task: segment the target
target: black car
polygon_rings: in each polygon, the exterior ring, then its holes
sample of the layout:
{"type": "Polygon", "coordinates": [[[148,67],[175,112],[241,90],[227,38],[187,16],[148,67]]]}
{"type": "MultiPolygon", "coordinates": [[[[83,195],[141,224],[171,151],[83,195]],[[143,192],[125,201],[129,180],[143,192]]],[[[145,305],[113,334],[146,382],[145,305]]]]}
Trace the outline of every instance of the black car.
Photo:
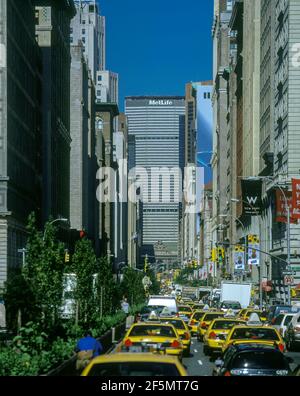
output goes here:
{"type": "Polygon", "coordinates": [[[221,359],[217,359],[215,363],[216,365],[213,371],[213,376],[287,376],[291,375],[291,369],[289,364],[293,362],[292,358],[287,357],[281,352],[276,347],[258,344],[236,344],[238,345],[233,345],[228,348],[221,359]]]}

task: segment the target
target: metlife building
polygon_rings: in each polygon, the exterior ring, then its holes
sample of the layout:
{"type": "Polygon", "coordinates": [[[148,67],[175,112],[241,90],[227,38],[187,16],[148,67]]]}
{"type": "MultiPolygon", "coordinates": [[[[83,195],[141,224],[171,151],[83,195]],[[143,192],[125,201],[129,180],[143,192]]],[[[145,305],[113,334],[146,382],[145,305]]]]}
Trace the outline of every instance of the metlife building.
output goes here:
{"type": "Polygon", "coordinates": [[[128,130],[129,138],[134,146],[134,150],[129,150],[129,156],[135,156],[129,159],[129,168],[135,167],[137,183],[140,187],[140,194],[143,204],[143,218],[142,253],[150,256],[152,262],[159,261],[170,264],[178,262],[179,245],[179,225],[181,216],[182,186],[182,180],[184,161],[185,102],[185,98],[180,96],[169,96],[163,97],[147,96],[126,97],[125,106],[125,112],[128,119],[128,130]]]}

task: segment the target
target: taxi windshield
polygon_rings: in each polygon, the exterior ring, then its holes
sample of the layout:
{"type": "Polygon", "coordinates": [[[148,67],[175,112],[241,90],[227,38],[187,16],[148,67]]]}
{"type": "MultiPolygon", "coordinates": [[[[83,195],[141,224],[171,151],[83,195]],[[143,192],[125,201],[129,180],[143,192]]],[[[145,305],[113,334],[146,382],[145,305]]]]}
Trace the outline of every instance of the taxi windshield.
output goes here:
{"type": "Polygon", "coordinates": [[[175,364],[147,362],[122,362],[120,363],[114,363],[94,364],[87,376],[95,376],[93,377],[102,376],[179,376],[180,374],[175,364]]]}
{"type": "Polygon", "coordinates": [[[274,329],[266,328],[239,328],[234,330],[231,339],[248,339],[253,340],[251,339],[260,340],[272,340],[279,341],[278,335],[274,329]]]}
{"type": "Polygon", "coordinates": [[[212,327],[212,329],[230,329],[234,326],[239,324],[238,322],[234,321],[215,321],[215,322],[212,327]]]}
{"type": "Polygon", "coordinates": [[[130,336],[132,337],[137,336],[144,336],[165,337],[176,337],[176,335],[172,327],[170,326],[149,325],[145,325],[141,326],[134,326],[129,335],[130,336]]]}

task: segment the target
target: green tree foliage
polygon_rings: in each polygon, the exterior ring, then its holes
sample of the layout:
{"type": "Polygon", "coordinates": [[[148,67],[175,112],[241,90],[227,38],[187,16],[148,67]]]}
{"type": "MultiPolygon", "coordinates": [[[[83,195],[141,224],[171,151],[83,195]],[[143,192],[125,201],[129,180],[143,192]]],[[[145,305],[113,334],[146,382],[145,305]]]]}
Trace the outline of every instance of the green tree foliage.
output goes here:
{"type": "Polygon", "coordinates": [[[124,296],[126,296],[130,305],[139,304],[145,300],[145,294],[144,287],[142,281],[145,274],[142,272],[136,271],[129,267],[124,270],[123,276],[123,280],[121,284],[121,288],[124,296]]]}
{"type": "Polygon", "coordinates": [[[75,296],[78,306],[78,317],[79,323],[87,324],[93,313],[95,308],[94,299],[94,279],[93,275],[97,273],[97,261],[91,241],[86,238],[83,238],[76,243],[75,250],[70,268],[71,272],[76,274],[77,278],[75,296]]]}
{"type": "Polygon", "coordinates": [[[98,275],[96,285],[96,304],[97,308],[96,310],[97,318],[114,313],[119,307],[120,293],[118,289],[117,285],[114,279],[113,272],[112,264],[108,257],[103,257],[97,260],[97,271],[98,275]]]}
{"type": "Polygon", "coordinates": [[[30,321],[39,322],[43,322],[45,329],[49,330],[51,327],[55,327],[59,321],[59,312],[62,301],[62,283],[64,266],[63,259],[64,248],[63,244],[58,242],[56,238],[56,228],[50,221],[45,226],[45,230],[44,234],[37,229],[35,215],[29,215],[27,230],[28,234],[26,249],[26,260],[24,268],[16,270],[10,274],[6,283],[4,294],[7,316],[7,327],[14,332],[17,331],[18,323],[18,319],[21,319],[21,325],[30,321]]]}

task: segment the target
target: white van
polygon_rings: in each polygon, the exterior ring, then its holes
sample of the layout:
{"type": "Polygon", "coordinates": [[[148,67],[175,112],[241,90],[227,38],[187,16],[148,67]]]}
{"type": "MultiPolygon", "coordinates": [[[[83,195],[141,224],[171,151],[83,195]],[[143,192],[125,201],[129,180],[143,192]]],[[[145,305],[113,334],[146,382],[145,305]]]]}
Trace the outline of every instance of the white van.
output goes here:
{"type": "Polygon", "coordinates": [[[176,298],[172,296],[150,296],[148,302],[147,306],[152,306],[167,307],[169,310],[171,314],[177,314],[178,312],[178,308],[176,300],[176,298]]]}

